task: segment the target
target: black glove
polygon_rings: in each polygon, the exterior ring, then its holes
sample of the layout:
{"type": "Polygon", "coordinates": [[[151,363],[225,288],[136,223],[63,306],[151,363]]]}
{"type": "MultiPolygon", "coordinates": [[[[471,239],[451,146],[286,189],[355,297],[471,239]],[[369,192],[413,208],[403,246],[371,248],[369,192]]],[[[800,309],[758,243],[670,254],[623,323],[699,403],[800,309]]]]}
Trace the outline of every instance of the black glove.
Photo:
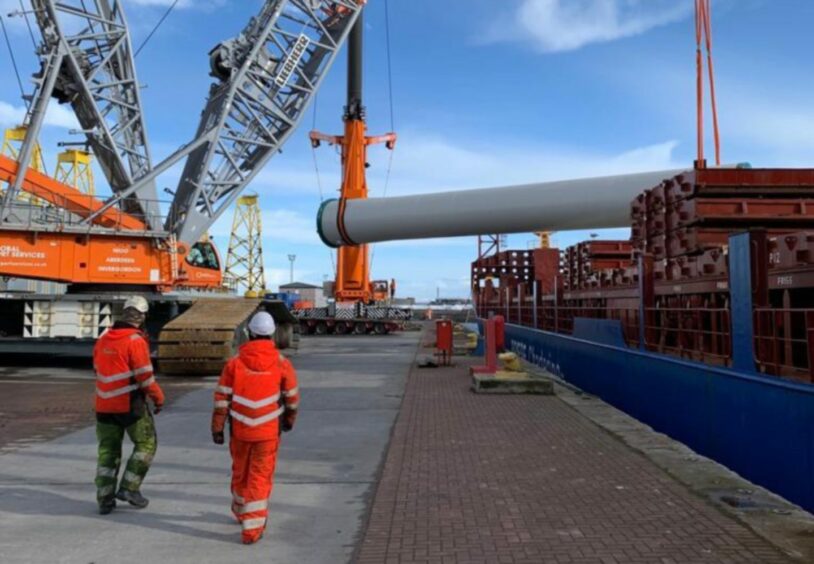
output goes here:
{"type": "Polygon", "coordinates": [[[282,416],[280,425],[282,432],[288,432],[292,430],[294,425],[295,417],[296,419],[295,413],[289,411],[282,416]]]}
{"type": "Polygon", "coordinates": [[[213,432],[212,435],[212,439],[215,444],[219,445],[223,445],[225,441],[225,439],[224,432],[220,431],[222,432],[213,432]]]}
{"type": "Polygon", "coordinates": [[[163,409],[163,404],[155,404],[153,409],[153,413],[155,414],[159,414],[163,409]]]}

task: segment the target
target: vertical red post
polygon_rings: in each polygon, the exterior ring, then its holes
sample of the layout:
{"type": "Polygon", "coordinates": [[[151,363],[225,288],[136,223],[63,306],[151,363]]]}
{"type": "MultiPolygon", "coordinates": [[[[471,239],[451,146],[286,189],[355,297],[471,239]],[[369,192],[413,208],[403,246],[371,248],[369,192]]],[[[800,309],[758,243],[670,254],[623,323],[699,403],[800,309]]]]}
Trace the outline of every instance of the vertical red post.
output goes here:
{"type": "Polygon", "coordinates": [[[471,374],[495,374],[497,371],[497,358],[496,335],[496,318],[494,317],[484,322],[485,340],[485,366],[471,367],[471,374]]]}
{"type": "Polygon", "coordinates": [[[493,318],[494,323],[495,343],[495,350],[498,352],[503,352],[505,349],[505,321],[504,316],[498,315],[493,318]]]}
{"type": "Polygon", "coordinates": [[[808,360],[809,378],[811,382],[814,382],[814,312],[810,311],[806,313],[806,327],[808,351],[808,360]]]}
{"type": "Polygon", "coordinates": [[[436,353],[439,357],[441,366],[450,366],[453,353],[453,323],[449,320],[438,320],[436,323],[436,353]]]}

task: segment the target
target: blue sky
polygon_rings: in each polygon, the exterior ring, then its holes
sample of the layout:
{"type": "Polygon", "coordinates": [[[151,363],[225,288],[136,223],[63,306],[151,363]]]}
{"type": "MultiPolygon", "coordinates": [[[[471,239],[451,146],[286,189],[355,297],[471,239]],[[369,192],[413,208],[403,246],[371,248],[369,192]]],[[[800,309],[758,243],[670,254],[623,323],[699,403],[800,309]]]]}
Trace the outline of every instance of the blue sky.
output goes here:
{"type": "MultiPolygon", "coordinates": [[[[388,196],[690,166],[695,154],[694,79],[694,32],[691,0],[390,0],[395,125],[400,137],[393,157],[388,196]]],[[[713,9],[716,64],[724,162],[750,162],[756,166],[810,166],[814,149],[814,103],[811,99],[814,3],[807,0],[715,0],[713,9]]],[[[235,35],[261,4],[258,0],[184,0],[137,60],[151,145],[157,161],[192,137],[209,87],[207,52],[221,40],[235,35]]],[[[321,197],[307,133],[315,118],[311,111],[298,132],[249,189],[262,195],[267,274],[270,287],[288,281],[288,254],[297,254],[296,279],[317,283],[332,275],[332,254],[319,243],[313,221],[321,197]]],[[[476,243],[472,238],[377,244],[373,264],[375,278],[397,278],[400,293],[421,298],[465,296],[476,243]]],[[[366,100],[371,134],[390,130],[383,0],[370,0],[367,16],[366,100]]],[[[343,56],[317,98],[316,127],[322,131],[340,133],[345,80],[343,56]]],[[[22,105],[7,51],[3,46],[0,67],[0,127],[19,121],[22,105]]],[[[134,41],[138,45],[171,0],[131,0],[126,3],[134,41]]],[[[41,141],[52,167],[59,140],[69,140],[70,111],[53,107],[41,141]]],[[[35,70],[31,41],[20,18],[7,21],[24,80],[35,70]]],[[[339,184],[339,158],[330,148],[316,152],[324,198],[334,196],[339,184]]],[[[372,196],[382,196],[390,156],[384,148],[371,149],[369,178],[372,196]]],[[[230,212],[211,231],[225,254],[231,222],[230,212]]],[[[558,233],[553,240],[562,247],[587,237],[586,233],[558,233]]],[[[510,246],[526,248],[532,235],[510,236],[510,246]]],[[[160,186],[175,187],[177,170],[160,179],[160,186]]],[[[17,6],[18,0],[0,0],[3,16],[17,6]]],[[[625,238],[623,229],[606,235],[625,238]]]]}

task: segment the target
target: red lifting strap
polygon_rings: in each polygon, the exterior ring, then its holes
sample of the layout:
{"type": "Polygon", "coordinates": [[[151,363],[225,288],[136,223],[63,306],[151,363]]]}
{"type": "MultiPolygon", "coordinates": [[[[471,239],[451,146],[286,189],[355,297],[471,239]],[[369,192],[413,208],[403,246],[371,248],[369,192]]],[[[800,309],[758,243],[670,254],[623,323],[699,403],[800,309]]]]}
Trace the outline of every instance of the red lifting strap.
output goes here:
{"type": "Polygon", "coordinates": [[[704,166],[704,130],[703,107],[703,71],[702,40],[705,44],[707,53],[707,63],[710,86],[710,92],[716,165],[720,166],[721,162],[720,149],[720,140],[713,64],[712,47],[711,10],[710,0],[695,0],[696,50],[697,83],[696,87],[697,101],[697,166],[704,166]]]}

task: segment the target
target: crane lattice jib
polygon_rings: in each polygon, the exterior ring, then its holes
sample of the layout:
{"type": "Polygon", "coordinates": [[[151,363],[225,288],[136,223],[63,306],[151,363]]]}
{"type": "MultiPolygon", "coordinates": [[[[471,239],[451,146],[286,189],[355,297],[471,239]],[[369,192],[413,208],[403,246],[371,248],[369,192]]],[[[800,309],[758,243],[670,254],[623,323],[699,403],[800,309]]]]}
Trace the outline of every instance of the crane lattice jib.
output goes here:
{"type": "Polygon", "coordinates": [[[211,53],[212,75],[218,80],[211,87],[196,139],[208,138],[205,143],[193,143],[166,225],[166,230],[175,233],[181,242],[193,244],[234,201],[273,155],[277,153],[301,120],[309,102],[319,87],[366,0],[269,0],[239,36],[218,46],[211,53]]]}
{"type": "MultiPolygon", "coordinates": [[[[41,55],[44,69],[54,57],[62,57],[57,77],[51,93],[41,86],[49,81],[43,80],[34,96],[54,97],[61,103],[70,103],[89,144],[105,175],[114,194],[122,192],[151,170],[151,162],[129,32],[121,2],[117,0],[31,0],[42,37],[41,55]]],[[[119,204],[124,211],[144,218],[149,226],[160,228],[160,214],[154,182],[145,184],[119,204]]]]}

